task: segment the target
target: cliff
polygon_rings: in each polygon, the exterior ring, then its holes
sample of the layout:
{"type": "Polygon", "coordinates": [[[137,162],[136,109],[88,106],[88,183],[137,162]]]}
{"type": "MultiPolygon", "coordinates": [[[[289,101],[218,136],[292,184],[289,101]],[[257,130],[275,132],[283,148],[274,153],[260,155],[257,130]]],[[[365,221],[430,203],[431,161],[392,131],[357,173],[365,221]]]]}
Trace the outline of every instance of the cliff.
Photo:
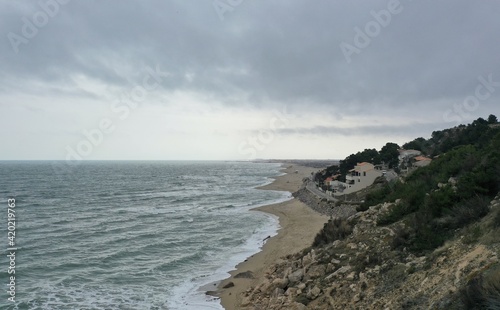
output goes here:
{"type": "Polygon", "coordinates": [[[332,218],[318,235],[313,246],[297,254],[288,256],[281,262],[270,267],[261,282],[243,293],[241,309],[375,309],[500,309],[500,266],[498,259],[500,248],[500,195],[490,202],[488,214],[479,220],[456,231],[454,236],[441,247],[421,255],[409,251],[405,244],[413,229],[404,219],[386,226],[377,225],[377,221],[391,211],[399,202],[378,204],[363,212],[359,212],[345,219],[332,218]]]}

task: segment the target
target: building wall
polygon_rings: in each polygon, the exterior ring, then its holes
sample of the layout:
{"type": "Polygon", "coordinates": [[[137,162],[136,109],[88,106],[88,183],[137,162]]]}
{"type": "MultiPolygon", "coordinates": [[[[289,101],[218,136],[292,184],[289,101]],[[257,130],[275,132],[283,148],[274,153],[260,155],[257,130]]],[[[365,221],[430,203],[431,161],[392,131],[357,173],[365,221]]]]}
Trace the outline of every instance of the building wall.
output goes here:
{"type": "MultiPolygon", "coordinates": [[[[351,177],[355,180],[355,183],[351,185],[345,184],[344,184],[347,188],[342,192],[337,192],[333,195],[340,196],[345,194],[349,194],[358,191],[371,185],[372,185],[376,178],[381,176],[383,175],[382,171],[373,169],[373,165],[371,165],[372,170],[365,171],[361,172],[360,176],[351,177]],[[366,176],[364,176],[363,172],[366,172],[366,176]]],[[[365,166],[364,164],[362,167],[365,166]]]]}
{"type": "Polygon", "coordinates": [[[405,158],[409,159],[410,158],[421,155],[421,152],[416,150],[402,150],[401,149],[400,154],[398,157],[400,162],[404,160],[405,160],[405,158]]]}
{"type": "Polygon", "coordinates": [[[413,166],[418,167],[423,167],[429,165],[431,162],[431,160],[420,160],[422,161],[418,161],[413,164],[413,166]]]}
{"type": "Polygon", "coordinates": [[[356,172],[361,172],[362,175],[362,172],[367,172],[373,170],[375,168],[374,165],[368,163],[360,166],[358,164],[355,168],[356,172]]]}

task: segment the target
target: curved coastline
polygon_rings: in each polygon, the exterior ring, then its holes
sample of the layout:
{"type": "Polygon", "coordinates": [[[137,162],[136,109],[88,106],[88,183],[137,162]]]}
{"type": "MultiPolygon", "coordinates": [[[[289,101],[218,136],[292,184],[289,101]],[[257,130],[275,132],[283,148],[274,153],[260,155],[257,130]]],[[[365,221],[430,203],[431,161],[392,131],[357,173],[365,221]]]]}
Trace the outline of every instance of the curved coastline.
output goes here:
{"type": "MultiPolygon", "coordinates": [[[[237,265],[235,270],[230,271],[230,277],[220,282],[213,295],[220,297],[221,305],[227,310],[238,309],[242,301],[242,294],[251,287],[259,284],[263,279],[267,268],[278,262],[287,255],[295,253],[311,245],[315,236],[327,221],[328,217],[314,211],[297,199],[293,198],[284,202],[258,207],[251,210],[269,214],[278,217],[279,227],[277,234],[268,239],[260,251],[237,265]]],[[[298,190],[302,184],[302,179],[318,169],[290,164],[285,164],[281,175],[275,177],[272,183],[257,188],[263,190],[283,191],[292,193],[298,190]]]]}

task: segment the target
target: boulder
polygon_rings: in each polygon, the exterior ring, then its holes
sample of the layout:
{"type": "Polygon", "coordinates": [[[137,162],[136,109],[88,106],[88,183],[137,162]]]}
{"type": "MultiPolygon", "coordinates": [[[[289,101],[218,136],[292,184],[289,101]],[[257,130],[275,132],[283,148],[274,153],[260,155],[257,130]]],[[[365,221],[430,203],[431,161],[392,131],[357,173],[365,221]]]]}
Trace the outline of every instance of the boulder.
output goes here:
{"type": "Polygon", "coordinates": [[[233,287],[236,285],[232,282],[230,282],[226,284],[223,286],[224,289],[233,287]]]}
{"type": "Polygon", "coordinates": [[[327,268],[323,265],[315,265],[310,267],[305,276],[305,278],[310,279],[315,279],[325,275],[326,269],[327,268]]]}
{"type": "Polygon", "coordinates": [[[303,257],[302,260],[302,266],[305,267],[309,266],[313,261],[311,253],[309,253],[303,257]]]}
{"type": "Polygon", "coordinates": [[[272,283],[272,287],[275,287],[281,289],[285,289],[287,286],[289,282],[290,281],[286,278],[280,279],[282,278],[276,278],[278,279],[274,279],[272,283]]]}
{"type": "Polygon", "coordinates": [[[279,288],[275,288],[271,297],[276,298],[284,295],[284,293],[285,293],[283,289],[279,288]]]}
{"type": "Polygon", "coordinates": [[[309,299],[313,300],[317,298],[321,293],[321,289],[319,287],[315,286],[313,288],[309,290],[306,297],[309,299]]]}
{"type": "Polygon", "coordinates": [[[238,274],[233,277],[235,278],[242,278],[253,279],[254,277],[253,273],[250,271],[247,271],[239,273],[238,274]]]}
{"type": "Polygon", "coordinates": [[[348,242],[347,247],[354,250],[358,248],[359,247],[355,244],[353,243],[349,243],[348,242]]]}
{"type": "Polygon", "coordinates": [[[297,292],[297,288],[290,287],[285,291],[285,295],[287,296],[291,296],[293,297],[297,295],[296,292],[297,292]]]}
{"type": "Polygon", "coordinates": [[[340,261],[336,259],[332,258],[331,263],[335,265],[341,264],[340,263],[340,261]]]}
{"type": "Polygon", "coordinates": [[[334,274],[337,275],[343,275],[347,273],[347,272],[351,270],[351,266],[343,266],[337,270],[334,274]]]}
{"type": "Polygon", "coordinates": [[[292,310],[307,310],[307,307],[303,304],[296,302],[295,302],[291,304],[289,309],[292,310]]]}
{"type": "Polygon", "coordinates": [[[241,301],[240,306],[242,307],[246,307],[251,305],[252,303],[253,305],[252,296],[246,296],[248,297],[244,297],[241,301]]]}
{"type": "Polygon", "coordinates": [[[303,271],[300,269],[293,272],[289,275],[288,274],[288,279],[290,283],[292,286],[298,283],[302,280],[303,276],[303,271]]]}

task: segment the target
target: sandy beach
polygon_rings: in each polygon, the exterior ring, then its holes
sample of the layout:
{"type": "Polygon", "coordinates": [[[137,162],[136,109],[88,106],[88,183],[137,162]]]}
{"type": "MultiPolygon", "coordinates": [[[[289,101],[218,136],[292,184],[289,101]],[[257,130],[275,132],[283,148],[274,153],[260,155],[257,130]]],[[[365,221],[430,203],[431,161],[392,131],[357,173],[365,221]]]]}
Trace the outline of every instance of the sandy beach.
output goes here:
{"type": "MultiPolygon", "coordinates": [[[[281,229],[279,230],[277,235],[271,238],[266,242],[261,251],[236,266],[236,270],[230,271],[231,277],[223,281],[219,284],[217,294],[221,299],[221,303],[226,310],[238,309],[241,299],[241,293],[245,291],[250,287],[260,284],[267,269],[273,264],[279,262],[281,258],[287,255],[295,253],[311,245],[315,236],[327,221],[328,217],[315,212],[297,199],[293,199],[282,203],[260,207],[253,210],[269,213],[278,216],[281,229]],[[236,277],[234,276],[243,273],[248,273],[249,271],[253,274],[253,278],[236,277]],[[222,288],[231,282],[235,285],[228,288],[222,288]]],[[[289,164],[285,164],[283,172],[287,175],[276,177],[274,182],[259,189],[266,190],[274,190],[294,192],[300,188],[303,177],[309,177],[311,173],[319,169],[289,164]]]]}

